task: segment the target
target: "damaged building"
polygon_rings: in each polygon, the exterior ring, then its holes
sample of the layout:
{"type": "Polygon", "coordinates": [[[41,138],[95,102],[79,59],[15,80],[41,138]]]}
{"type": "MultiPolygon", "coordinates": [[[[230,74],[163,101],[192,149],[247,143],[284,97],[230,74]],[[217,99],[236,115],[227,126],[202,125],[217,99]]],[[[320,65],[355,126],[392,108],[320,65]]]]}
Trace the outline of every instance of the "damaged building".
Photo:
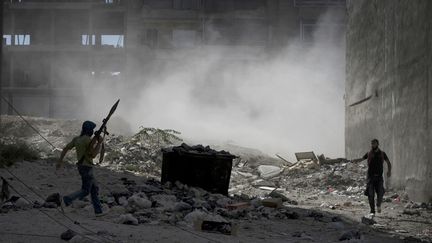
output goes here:
{"type": "MultiPolygon", "coordinates": [[[[91,91],[95,84],[103,84],[113,89],[126,89],[133,90],[147,82],[146,77],[161,65],[175,65],[186,55],[191,56],[195,55],[195,50],[204,47],[215,47],[225,50],[227,62],[247,62],[274,52],[291,41],[300,41],[306,45],[312,41],[312,34],[318,24],[318,18],[329,9],[345,13],[345,0],[291,0],[287,1],[267,0],[134,0],[127,1],[117,0],[66,1],[20,0],[5,0],[3,18],[3,52],[1,93],[9,99],[23,114],[48,117],[65,118],[77,117],[82,106],[80,97],[84,95],[84,91],[91,91]]],[[[346,19],[340,19],[326,24],[330,29],[342,29],[345,25],[346,19]]],[[[1,106],[1,114],[13,114],[13,110],[3,102],[1,106]]]]}
{"type": "Polygon", "coordinates": [[[431,139],[432,85],[430,65],[432,54],[430,46],[432,38],[431,29],[432,20],[429,15],[432,10],[432,1],[347,1],[348,16],[347,37],[347,56],[346,101],[346,156],[350,158],[362,156],[372,138],[378,138],[393,164],[392,186],[406,189],[411,198],[420,201],[430,201],[432,197],[432,165],[431,161],[432,153],[431,139]]]}
{"type": "Polygon", "coordinates": [[[0,242],[216,242],[378,242],[383,243],[432,242],[432,220],[431,107],[431,23],[432,0],[125,0],[4,0],[1,11],[3,20],[0,77],[0,242]],[[368,151],[375,137],[391,160],[392,174],[385,170],[390,164],[385,154],[377,150],[368,151]]]}

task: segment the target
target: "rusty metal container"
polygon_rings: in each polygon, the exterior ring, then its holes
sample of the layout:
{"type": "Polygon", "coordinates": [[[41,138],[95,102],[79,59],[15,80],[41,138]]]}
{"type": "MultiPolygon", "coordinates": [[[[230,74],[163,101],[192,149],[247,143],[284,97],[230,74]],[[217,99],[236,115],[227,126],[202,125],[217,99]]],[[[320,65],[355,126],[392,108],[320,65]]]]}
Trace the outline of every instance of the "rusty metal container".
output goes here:
{"type": "Polygon", "coordinates": [[[220,151],[220,152],[212,150],[208,147],[204,147],[200,145],[192,147],[184,144],[180,146],[167,149],[163,149],[163,156],[161,182],[164,183],[169,182],[174,183],[178,181],[189,186],[196,187],[200,187],[212,193],[219,193],[224,195],[228,195],[228,191],[232,166],[232,162],[235,156],[225,151],[220,151]]]}

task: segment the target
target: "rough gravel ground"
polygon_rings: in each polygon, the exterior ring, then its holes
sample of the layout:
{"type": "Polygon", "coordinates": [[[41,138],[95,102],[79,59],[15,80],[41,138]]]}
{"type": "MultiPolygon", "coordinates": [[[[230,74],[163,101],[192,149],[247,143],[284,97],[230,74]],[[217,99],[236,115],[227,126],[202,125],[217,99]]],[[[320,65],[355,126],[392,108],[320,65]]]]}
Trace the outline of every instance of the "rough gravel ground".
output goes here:
{"type": "MultiPolygon", "coordinates": [[[[306,205],[304,208],[291,207],[301,215],[300,219],[294,220],[268,220],[234,221],[238,226],[237,236],[229,236],[211,233],[204,233],[186,226],[175,226],[161,223],[153,225],[149,224],[142,224],[137,226],[123,225],[111,222],[108,218],[94,218],[89,210],[83,209],[76,210],[67,208],[66,214],[87,228],[104,236],[120,242],[337,242],[342,233],[352,229],[359,229],[363,238],[357,242],[408,242],[399,239],[395,234],[380,233],[366,226],[359,224],[356,212],[352,215],[353,221],[347,218],[340,222],[330,222],[335,213],[346,215],[345,211],[332,211],[325,214],[323,218],[318,220],[305,216],[308,212],[306,205]]],[[[58,236],[66,229],[54,222],[36,209],[21,210],[0,214],[0,242],[62,242],[58,236]],[[47,235],[47,237],[15,235],[11,233],[47,235]]],[[[28,184],[39,194],[46,196],[54,192],[70,192],[79,188],[79,178],[74,166],[70,166],[61,174],[55,174],[51,162],[41,161],[19,163],[9,169],[28,184]]],[[[122,187],[119,179],[125,176],[138,182],[145,179],[126,173],[119,173],[100,168],[96,168],[96,176],[104,186],[101,191],[102,196],[108,193],[105,187],[112,189],[122,187]]],[[[0,175],[8,179],[14,187],[32,200],[41,200],[9,175],[4,169],[0,169],[0,175]]],[[[56,209],[41,209],[75,230],[85,235],[86,232],[65,219],[56,209]]],[[[88,237],[96,237],[93,235],[88,233],[88,237]]]]}

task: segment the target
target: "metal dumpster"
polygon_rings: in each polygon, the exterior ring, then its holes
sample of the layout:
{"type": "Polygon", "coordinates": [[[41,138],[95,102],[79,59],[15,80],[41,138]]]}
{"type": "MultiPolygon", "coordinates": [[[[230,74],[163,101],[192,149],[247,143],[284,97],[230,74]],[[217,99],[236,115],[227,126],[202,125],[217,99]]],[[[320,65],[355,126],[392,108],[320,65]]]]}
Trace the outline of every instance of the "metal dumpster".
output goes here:
{"type": "Polygon", "coordinates": [[[164,149],[162,150],[163,156],[161,182],[164,183],[168,181],[174,183],[178,181],[189,186],[200,187],[210,192],[228,195],[228,191],[232,166],[232,160],[236,157],[225,151],[216,151],[202,145],[192,146],[193,147],[183,144],[181,146],[164,149]]]}

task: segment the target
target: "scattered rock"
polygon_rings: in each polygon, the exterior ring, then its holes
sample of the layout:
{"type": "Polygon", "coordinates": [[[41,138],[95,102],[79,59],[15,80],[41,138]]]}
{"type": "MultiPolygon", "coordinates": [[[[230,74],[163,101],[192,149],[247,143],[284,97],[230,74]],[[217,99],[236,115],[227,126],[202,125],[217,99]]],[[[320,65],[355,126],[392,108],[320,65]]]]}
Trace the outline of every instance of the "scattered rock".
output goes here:
{"type": "Polygon", "coordinates": [[[221,207],[225,207],[233,202],[232,201],[232,200],[228,198],[224,197],[217,199],[216,203],[217,205],[217,206],[221,207]]]}
{"type": "Polygon", "coordinates": [[[320,219],[324,217],[323,213],[313,210],[309,212],[308,216],[311,217],[312,217],[317,220],[318,219],[320,219]]]}
{"type": "Polygon", "coordinates": [[[357,230],[350,230],[350,231],[343,233],[339,239],[339,241],[343,241],[357,239],[361,239],[361,233],[357,230]]]}
{"type": "Polygon", "coordinates": [[[184,217],[184,221],[190,225],[192,225],[196,222],[201,220],[202,222],[208,216],[207,213],[204,212],[200,210],[194,210],[194,211],[188,214],[184,217]]]}
{"type": "Polygon", "coordinates": [[[200,226],[199,226],[202,231],[209,232],[215,232],[230,235],[233,233],[233,225],[229,222],[223,222],[207,221],[203,221],[200,226]]]}
{"type": "Polygon", "coordinates": [[[334,222],[341,222],[342,220],[339,216],[335,216],[333,217],[332,217],[331,221],[334,222]]]}
{"type": "Polygon", "coordinates": [[[420,216],[421,214],[420,210],[406,209],[404,209],[403,212],[403,214],[410,215],[415,215],[420,216]]]}
{"type": "Polygon", "coordinates": [[[268,179],[277,176],[282,172],[282,169],[280,167],[272,165],[259,165],[257,169],[259,173],[261,178],[268,179]]]}
{"type": "Polygon", "coordinates": [[[268,195],[273,198],[278,198],[282,199],[283,202],[286,202],[293,205],[298,205],[298,202],[294,200],[292,200],[287,197],[283,194],[282,193],[275,190],[273,191],[268,195]]]}
{"type": "Polygon", "coordinates": [[[294,232],[292,235],[292,237],[301,238],[306,240],[310,240],[313,241],[313,238],[305,232],[294,232]]]}
{"type": "Polygon", "coordinates": [[[50,195],[49,195],[45,201],[47,203],[55,203],[58,207],[61,206],[61,201],[60,194],[58,193],[54,193],[50,195]]]}
{"type": "Polygon", "coordinates": [[[176,196],[172,195],[159,194],[151,197],[151,200],[155,202],[157,206],[161,207],[166,211],[173,211],[175,207],[175,204],[177,200],[176,196]]]}
{"type": "Polygon", "coordinates": [[[352,206],[352,202],[350,201],[346,201],[348,202],[344,202],[343,206],[347,207],[351,207],[352,206]]]}
{"type": "Polygon", "coordinates": [[[176,203],[175,203],[174,207],[174,211],[182,212],[183,211],[187,211],[192,209],[192,206],[190,204],[183,202],[178,202],[176,203]]]}
{"type": "Polygon", "coordinates": [[[22,198],[20,198],[14,202],[14,205],[19,208],[24,209],[28,209],[32,207],[32,204],[26,200],[22,198]]]}
{"type": "Polygon", "coordinates": [[[75,232],[69,229],[68,230],[62,233],[60,237],[63,240],[68,241],[72,239],[73,237],[77,235],[75,232]]]}
{"type": "Polygon", "coordinates": [[[128,206],[129,206],[136,210],[149,208],[152,206],[152,202],[145,197],[145,194],[138,194],[131,196],[128,200],[128,206]]]}
{"type": "Polygon", "coordinates": [[[47,208],[56,208],[58,207],[57,203],[53,202],[45,202],[42,206],[42,207],[47,208]]]}
{"type": "Polygon", "coordinates": [[[280,198],[265,198],[267,199],[263,199],[261,202],[263,206],[273,208],[278,208],[282,206],[282,199],[280,198]]]}
{"type": "Polygon", "coordinates": [[[364,224],[368,225],[372,225],[376,224],[376,222],[372,217],[368,217],[364,216],[361,218],[361,222],[364,224]]]}

